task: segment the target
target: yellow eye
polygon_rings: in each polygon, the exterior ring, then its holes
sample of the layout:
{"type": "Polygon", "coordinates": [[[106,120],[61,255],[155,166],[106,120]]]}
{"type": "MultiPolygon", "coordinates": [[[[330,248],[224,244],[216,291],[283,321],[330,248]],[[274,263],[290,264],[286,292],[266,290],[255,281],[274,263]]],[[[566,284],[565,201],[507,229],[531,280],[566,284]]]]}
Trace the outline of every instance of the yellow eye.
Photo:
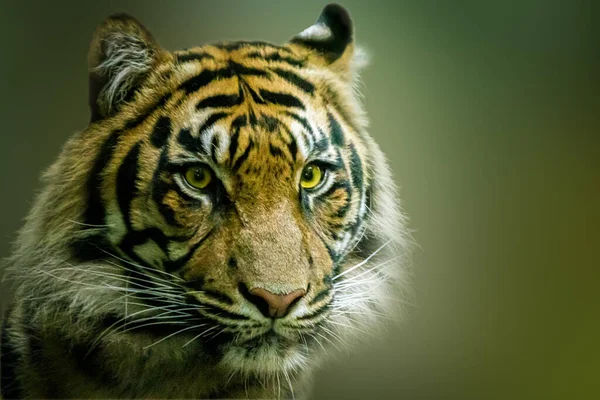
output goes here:
{"type": "Polygon", "coordinates": [[[200,189],[204,189],[209,185],[212,180],[212,174],[209,168],[202,166],[196,166],[188,168],[185,172],[185,178],[188,184],[195,188],[200,189]]]}
{"type": "Polygon", "coordinates": [[[301,180],[301,184],[302,188],[307,189],[312,189],[319,185],[323,179],[324,175],[322,169],[318,166],[314,164],[308,164],[304,169],[302,173],[301,180]]]}

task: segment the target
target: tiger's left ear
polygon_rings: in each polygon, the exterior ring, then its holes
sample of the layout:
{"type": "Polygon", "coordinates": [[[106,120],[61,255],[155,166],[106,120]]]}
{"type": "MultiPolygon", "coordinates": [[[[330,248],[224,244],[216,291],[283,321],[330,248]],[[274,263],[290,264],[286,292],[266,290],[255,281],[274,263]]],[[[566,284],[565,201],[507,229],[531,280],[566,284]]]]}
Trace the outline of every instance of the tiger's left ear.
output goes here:
{"type": "Polygon", "coordinates": [[[93,35],[88,56],[89,80],[89,102],[92,122],[111,116],[125,103],[130,100],[139,84],[150,70],[160,59],[163,53],[160,47],[146,28],[133,17],[126,14],[114,14],[100,24],[93,35]]]}
{"type": "Polygon", "coordinates": [[[290,40],[290,46],[307,57],[308,61],[317,65],[329,68],[347,80],[352,80],[354,71],[366,63],[364,53],[356,51],[353,39],[353,25],[352,20],[347,10],[339,4],[329,4],[322,11],[316,22],[290,40]]]}

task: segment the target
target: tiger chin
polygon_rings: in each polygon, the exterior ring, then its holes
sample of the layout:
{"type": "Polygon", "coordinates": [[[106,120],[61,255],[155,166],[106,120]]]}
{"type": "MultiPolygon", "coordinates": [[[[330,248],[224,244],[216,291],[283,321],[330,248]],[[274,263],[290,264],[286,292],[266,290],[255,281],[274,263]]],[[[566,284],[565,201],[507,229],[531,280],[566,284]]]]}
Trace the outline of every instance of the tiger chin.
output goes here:
{"type": "Polygon", "coordinates": [[[43,186],[18,236],[9,264],[9,280],[15,283],[16,298],[3,319],[1,342],[1,394],[5,398],[307,398],[315,372],[330,356],[378,333],[383,323],[400,319],[404,313],[411,239],[387,162],[379,147],[367,132],[367,120],[356,89],[359,69],[365,64],[364,53],[354,46],[352,21],[347,11],[337,4],[326,5],[315,23],[282,45],[253,41],[213,43],[180,51],[165,51],[143,25],[124,13],[109,17],[94,32],[88,57],[90,122],[86,129],[73,135],[43,177],[43,186]]]}

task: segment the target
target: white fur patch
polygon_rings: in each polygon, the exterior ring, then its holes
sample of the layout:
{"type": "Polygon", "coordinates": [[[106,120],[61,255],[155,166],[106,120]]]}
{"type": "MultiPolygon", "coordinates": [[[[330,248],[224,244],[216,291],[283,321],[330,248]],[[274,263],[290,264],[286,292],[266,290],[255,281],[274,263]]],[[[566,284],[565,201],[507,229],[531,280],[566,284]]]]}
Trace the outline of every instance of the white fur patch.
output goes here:
{"type": "Polygon", "coordinates": [[[296,142],[298,150],[304,159],[308,158],[309,153],[309,149],[312,148],[313,144],[311,135],[305,131],[304,127],[299,122],[295,120],[291,120],[290,127],[290,131],[296,142]]]}
{"type": "Polygon", "coordinates": [[[213,140],[215,136],[218,136],[218,145],[215,150],[215,154],[218,161],[222,162],[226,154],[227,154],[230,143],[230,138],[229,134],[226,129],[221,126],[215,125],[204,132],[200,138],[201,144],[202,142],[202,147],[207,154],[212,154],[213,148],[213,140]]]}
{"type": "Polygon", "coordinates": [[[151,68],[153,57],[153,52],[144,41],[134,35],[130,35],[120,32],[114,32],[105,40],[106,44],[106,58],[94,70],[99,72],[108,77],[108,82],[101,91],[100,95],[106,107],[108,112],[116,105],[123,101],[127,93],[131,90],[137,79],[151,68]]]}
{"type": "Polygon", "coordinates": [[[319,23],[320,24],[315,24],[307,28],[296,36],[301,39],[318,40],[326,40],[332,37],[332,33],[331,29],[327,26],[323,24],[319,23]]]}

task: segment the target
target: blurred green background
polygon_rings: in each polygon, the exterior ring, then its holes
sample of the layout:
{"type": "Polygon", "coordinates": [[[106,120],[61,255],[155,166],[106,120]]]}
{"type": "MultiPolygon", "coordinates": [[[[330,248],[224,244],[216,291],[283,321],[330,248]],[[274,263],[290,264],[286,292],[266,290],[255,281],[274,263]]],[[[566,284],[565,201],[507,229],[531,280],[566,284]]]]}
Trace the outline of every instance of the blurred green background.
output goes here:
{"type": "MultiPolygon", "coordinates": [[[[355,1],[344,1],[355,21],[357,41],[372,54],[372,65],[363,73],[365,102],[371,119],[371,133],[386,151],[402,190],[402,198],[420,247],[415,256],[414,285],[417,300],[404,327],[383,333],[381,340],[327,365],[319,375],[314,399],[380,399],[600,399],[600,306],[600,54],[599,3],[594,1],[355,1]]],[[[41,171],[51,163],[70,133],[85,127],[88,120],[86,54],[93,28],[112,12],[128,12],[140,19],[167,49],[177,49],[223,39],[260,39],[281,43],[314,22],[325,1],[273,1],[5,2],[0,6],[1,74],[0,195],[0,256],[8,256],[11,241],[31,203],[41,171]]],[[[0,304],[4,308],[11,296],[3,286],[0,304]]]]}

